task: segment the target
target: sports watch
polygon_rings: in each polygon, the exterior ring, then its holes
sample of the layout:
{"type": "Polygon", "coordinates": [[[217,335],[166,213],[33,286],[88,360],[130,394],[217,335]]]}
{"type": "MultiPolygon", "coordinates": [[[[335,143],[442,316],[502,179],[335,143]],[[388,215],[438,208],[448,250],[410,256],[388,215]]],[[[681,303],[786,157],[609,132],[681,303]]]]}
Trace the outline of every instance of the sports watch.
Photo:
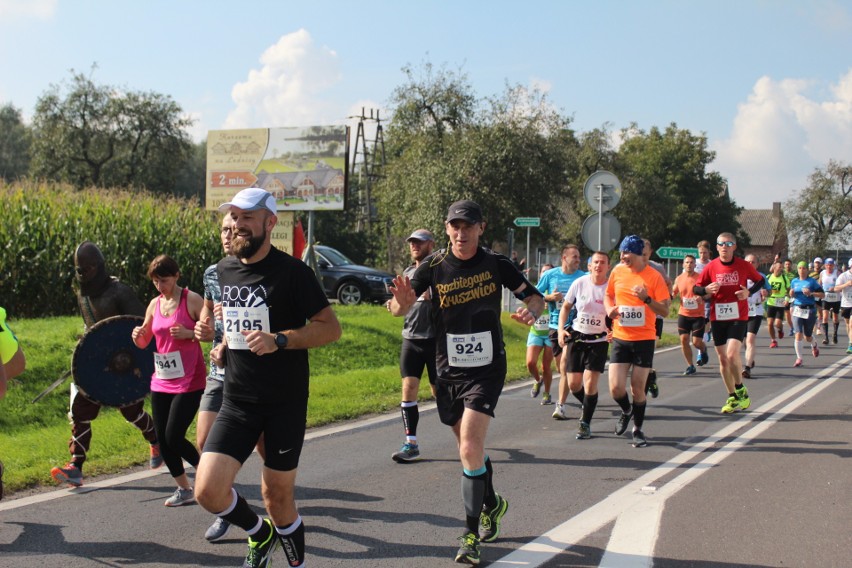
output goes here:
{"type": "Polygon", "coordinates": [[[288,337],[280,332],[275,334],[275,343],[279,350],[285,349],[288,344],[288,337]]]}

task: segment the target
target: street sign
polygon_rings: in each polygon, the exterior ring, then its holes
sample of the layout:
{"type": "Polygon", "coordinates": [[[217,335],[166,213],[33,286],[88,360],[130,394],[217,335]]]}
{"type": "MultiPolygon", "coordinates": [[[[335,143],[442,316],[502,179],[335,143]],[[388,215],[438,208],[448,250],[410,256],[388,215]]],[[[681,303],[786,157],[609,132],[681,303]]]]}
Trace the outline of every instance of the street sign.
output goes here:
{"type": "Polygon", "coordinates": [[[584,243],[590,250],[599,250],[603,252],[609,252],[618,245],[621,235],[621,226],[617,219],[610,213],[604,213],[602,217],[596,214],[589,216],[584,222],[581,231],[581,236],[584,243]],[[602,218],[604,222],[599,221],[602,218]]]}
{"type": "Polygon", "coordinates": [[[515,226],[520,227],[540,227],[540,217],[520,217],[514,219],[515,226]]]}
{"type": "Polygon", "coordinates": [[[609,211],[617,205],[622,195],[622,188],[619,180],[615,175],[607,171],[600,170],[593,173],[587,180],[584,185],[584,195],[587,203],[592,210],[601,213],[609,211]]]}
{"type": "Polygon", "coordinates": [[[656,250],[656,254],[662,259],[671,260],[682,260],[688,254],[690,254],[697,257],[698,252],[697,248],[683,247],[677,247],[665,246],[656,250]]]}

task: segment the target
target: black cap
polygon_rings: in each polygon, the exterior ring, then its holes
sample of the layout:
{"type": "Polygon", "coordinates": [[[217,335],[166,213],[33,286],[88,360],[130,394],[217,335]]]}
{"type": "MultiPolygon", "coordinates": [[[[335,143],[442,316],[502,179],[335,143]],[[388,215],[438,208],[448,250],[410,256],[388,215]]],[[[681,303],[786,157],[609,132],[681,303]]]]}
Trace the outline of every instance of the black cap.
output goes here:
{"type": "Polygon", "coordinates": [[[483,219],[480,206],[476,203],[470,200],[461,200],[454,203],[449,207],[446,222],[451,222],[455,220],[463,220],[471,224],[481,223],[483,219]]]}

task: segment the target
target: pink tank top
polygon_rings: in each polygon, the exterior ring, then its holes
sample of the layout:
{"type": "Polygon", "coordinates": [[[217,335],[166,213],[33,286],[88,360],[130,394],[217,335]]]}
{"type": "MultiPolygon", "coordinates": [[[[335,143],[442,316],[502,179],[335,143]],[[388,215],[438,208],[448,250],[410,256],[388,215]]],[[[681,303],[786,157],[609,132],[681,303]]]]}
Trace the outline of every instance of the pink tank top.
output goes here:
{"type": "Polygon", "coordinates": [[[205,388],[206,382],[206,367],[200,344],[190,339],[177,339],[171,336],[169,329],[178,324],[193,330],[195,322],[189,314],[187,304],[188,291],[185,287],[181,293],[179,306],[171,316],[167,317],[162,315],[160,307],[160,296],[157,300],[152,322],[152,331],[156,342],[155,371],[152,376],[151,391],[174,394],[191,392],[205,388]]]}

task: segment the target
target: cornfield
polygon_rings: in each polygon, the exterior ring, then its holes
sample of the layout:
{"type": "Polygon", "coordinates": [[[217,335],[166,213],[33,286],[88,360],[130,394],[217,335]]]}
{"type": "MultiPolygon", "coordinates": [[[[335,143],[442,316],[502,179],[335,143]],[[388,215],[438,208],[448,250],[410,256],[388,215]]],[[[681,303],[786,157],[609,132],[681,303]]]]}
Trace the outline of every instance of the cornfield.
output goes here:
{"type": "Polygon", "coordinates": [[[107,272],[132,287],[144,305],[156,293],[146,275],[148,264],[157,254],[167,254],[176,260],[181,269],[180,285],[201,292],[203,270],[223,256],[218,236],[218,219],[216,214],[202,209],[195,203],[178,198],[139,191],[93,189],[78,191],[70,186],[26,181],[4,184],[0,179],[0,199],[3,214],[0,218],[0,242],[7,243],[0,251],[0,303],[12,317],[39,317],[76,314],[77,306],[72,286],[74,275],[73,253],[78,245],[85,240],[97,243],[106,258],[107,272]]]}

